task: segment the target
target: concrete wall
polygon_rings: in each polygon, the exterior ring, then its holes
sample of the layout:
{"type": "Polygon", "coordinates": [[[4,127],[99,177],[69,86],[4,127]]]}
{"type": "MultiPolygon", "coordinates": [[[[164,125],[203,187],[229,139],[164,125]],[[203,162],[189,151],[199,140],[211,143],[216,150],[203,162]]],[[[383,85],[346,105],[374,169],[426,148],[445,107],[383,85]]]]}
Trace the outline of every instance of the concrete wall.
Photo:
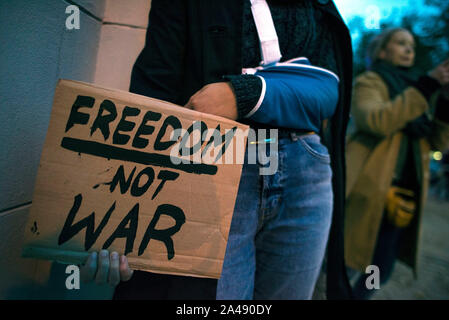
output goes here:
{"type": "Polygon", "coordinates": [[[66,290],[65,285],[65,265],[20,257],[22,237],[29,209],[32,204],[32,195],[41,152],[49,121],[55,84],[59,78],[64,78],[96,83],[105,86],[127,90],[132,65],[144,44],[150,0],[78,0],[74,1],[52,0],[35,1],[21,0],[1,0],[0,5],[0,147],[0,257],[0,299],[109,299],[112,295],[112,288],[93,285],[82,285],[81,290],[66,290]],[[78,5],[81,10],[80,29],[67,30],[64,22],[68,16],[65,12],[66,7],[72,4],[78,5]]]}

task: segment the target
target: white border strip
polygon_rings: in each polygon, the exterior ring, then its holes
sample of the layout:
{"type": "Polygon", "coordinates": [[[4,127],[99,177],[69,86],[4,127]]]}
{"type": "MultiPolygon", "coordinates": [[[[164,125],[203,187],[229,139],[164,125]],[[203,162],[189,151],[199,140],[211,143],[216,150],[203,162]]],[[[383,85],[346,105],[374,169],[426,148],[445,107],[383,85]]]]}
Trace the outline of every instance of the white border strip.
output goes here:
{"type": "Polygon", "coordinates": [[[260,107],[264,99],[266,91],[266,83],[264,78],[258,75],[255,76],[259,77],[262,81],[262,87],[261,94],[257,103],[255,107],[246,115],[243,117],[247,118],[253,115],[260,107]]]}
{"type": "Polygon", "coordinates": [[[293,58],[289,60],[282,62],[278,62],[281,63],[289,63],[297,61],[301,61],[304,60],[309,61],[307,57],[296,57],[298,58],[293,58]]]}
{"type": "Polygon", "coordinates": [[[261,53],[262,62],[260,63],[263,65],[268,65],[277,62],[279,62],[282,56],[280,50],[278,38],[274,24],[269,6],[265,0],[251,0],[251,8],[253,17],[256,27],[259,38],[261,53]]]}
{"type": "MultiPolygon", "coordinates": [[[[301,64],[297,64],[293,63],[281,62],[283,63],[276,63],[274,67],[281,66],[288,66],[300,68],[306,68],[321,71],[329,74],[336,78],[336,79],[339,83],[340,80],[338,76],[336,74],[329,70],[322,68],[310,65],[301,64]]],[[[271,67],[267,67],[266,69],[273,68],[271,67]]]]}

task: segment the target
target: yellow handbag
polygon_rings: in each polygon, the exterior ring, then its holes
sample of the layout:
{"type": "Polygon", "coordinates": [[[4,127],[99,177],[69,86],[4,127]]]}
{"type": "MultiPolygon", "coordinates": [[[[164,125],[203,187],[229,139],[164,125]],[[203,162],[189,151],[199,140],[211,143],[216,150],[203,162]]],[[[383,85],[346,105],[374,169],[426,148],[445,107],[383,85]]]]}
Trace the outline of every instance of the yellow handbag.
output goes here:
{"type": "Polygon", "coordinates": [[[389,222],[395,226],[401,228],[407,227],[410,223],[414,215],[416,208],[416,203],[414,199],[414,191],[406,189],[395,186],[391,186],[387,194],[386,209],[389,222]]]}

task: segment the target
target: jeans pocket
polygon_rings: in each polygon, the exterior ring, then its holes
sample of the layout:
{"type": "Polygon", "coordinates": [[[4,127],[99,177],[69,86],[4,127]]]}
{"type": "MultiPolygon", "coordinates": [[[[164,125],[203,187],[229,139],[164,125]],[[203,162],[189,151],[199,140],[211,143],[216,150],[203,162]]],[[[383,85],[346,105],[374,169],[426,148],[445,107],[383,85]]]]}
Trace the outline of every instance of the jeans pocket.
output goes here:
{"type": "Polygon", "coordinates": [[[325,163],[330,164],[330,155],[329,155],[327,147],[322,144],[320,140],[320,136],[316,135],[318,134],[312,134],[314,135],[310,135],[300,136],[299,141],[307,152],[309,154],[313,157],[325,163]]]}

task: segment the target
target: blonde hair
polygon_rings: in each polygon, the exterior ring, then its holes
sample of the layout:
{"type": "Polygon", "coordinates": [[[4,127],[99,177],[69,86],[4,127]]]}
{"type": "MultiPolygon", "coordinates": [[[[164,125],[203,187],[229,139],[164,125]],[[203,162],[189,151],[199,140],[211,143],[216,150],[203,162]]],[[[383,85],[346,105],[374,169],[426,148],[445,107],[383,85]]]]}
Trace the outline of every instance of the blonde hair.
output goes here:
{"type": "Polygon", "coordinates": [[[367,69],[370,69],[373,63],[379,60],[379,55],[381,50],[385,49],[388,43],[396,32],[403,31],[411,33],[411,31],[407,29],[400,27],[390,28],[384,30],[379,34],[373,37],[369,44],[367,48],[366,55],[366,65],[367,69]]]}

